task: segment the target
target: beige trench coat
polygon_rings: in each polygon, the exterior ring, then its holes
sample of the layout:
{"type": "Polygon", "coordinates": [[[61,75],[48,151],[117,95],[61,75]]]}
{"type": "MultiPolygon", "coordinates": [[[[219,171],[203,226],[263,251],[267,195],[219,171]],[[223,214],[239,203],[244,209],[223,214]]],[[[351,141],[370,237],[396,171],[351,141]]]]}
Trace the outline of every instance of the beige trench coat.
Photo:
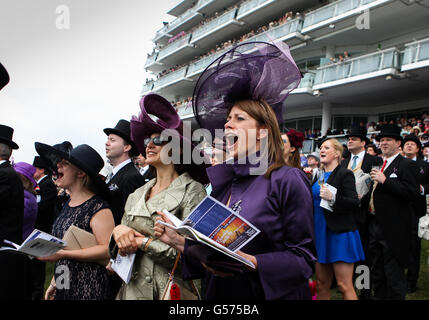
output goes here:
{"type": "MultiPolygon", "coordinates": [[[[153,228],[158,215],[154,212],[166,209],[177,217],[182,220],[187,217],[194,207],[207,195],[203,185],[197,182],[190,177],[188,173],[184,173],[174,180],[167,189],[163,190],[147,201],[145,200],[150,190],[156,183],[156,178],[150,181],[130,194],[125,205],[125,211],[121,224],[125,225],[145,235],[149,235],[154,238],[154,232],[153,228]]],[[[159,240],[155,238],[150,244],[146,252],[137,249],[131,280],[128,284],[123,284],[117,296],[117,300],[159,300],[166,286],[168,279],[168,275],[172,268],[177,254],[176,250],[159,240]]],[[[175,275],[175,281],[189,288],[189,284],[183,282],[179,266],[175,275]]]]}

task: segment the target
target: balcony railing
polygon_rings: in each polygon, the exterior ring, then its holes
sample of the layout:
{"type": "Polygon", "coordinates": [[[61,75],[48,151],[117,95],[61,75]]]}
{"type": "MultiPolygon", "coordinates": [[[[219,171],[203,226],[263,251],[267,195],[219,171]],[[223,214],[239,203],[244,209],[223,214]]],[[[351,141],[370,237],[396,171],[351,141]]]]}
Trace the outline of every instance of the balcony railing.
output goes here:
{"type": "Polygon", "coordinates": [[[230,21],[235,18],[236,13],[238,8],[234,8],[215,19],[205,24],[193,32],[193,36],[192,34],[193,39],[198,39],[202,37],[205,34],[230,21]]]}
{"type": "Polygon", "coordinates": [[[152,55],[148,57],[146,61],[145,66],[148,66],[152,64],[156,61],[158,53],[153,53],[152,55]]]}
{"type": "Polygon", "coordinates": [[[193,114],[192,102],[188,102],[187,104],[183,105],[180,106],[177,111],[178,115],[182,118],[193,114]]]}
{"type": "Polygon", "coordinates": [[[161,29],[157,31],[156,35],[154,40],[158,39],[162,36],[169,33],[172,30],[183,23],[188,19],[193,16],[197,14],[200,14],[195,10],[197,9],[193,8],[188,10],[165,26],[161,29]]]}
{"type": "Polygon", "coordinates": [[[303,89],[303,88],[307,89],[311,89],[313,86],[315,78],[315,73],[311,72],[306,72],[308,73],[305,73],[303,78],[302,78],[299,86],[298,89],[303,89]]]}
{"type": "Polygon", "coordinates": [[[281,39],[285,37],[290,34],[301,31],[303,22],[299,19],[295,19],[276,27],[269,30],[261,34],[259,34],[248,39],[246,39],[246,42],[253,41],[270,41],[270,38],[275,39],[281,39]]]}
{"type": "Polygon", "coordinates": [[[226,51],[232,48],[228,48],[227,50],[223,50],[210,55],[199,60],[189,66],[188,72],[188,76],[192,76],[201,72],[214,61],[226,51]]]}
{"type": "Polygon", "coordinates": [[[340,62],[334,64],[321,67],[318,69],[314,81],[315,86],[320,84],[354,77],[391,68],[398,69],[399,67],[399,52],[396,48],[393,48],[354,58],[348,61],[340,62]]]}
{"type": "Polygon", "coordinates": [[[278,0],[250,0],[241,4],[237,14],[237,17],[239,17],[255,9],[264,3],[269,3],[278,0]]]}
{"type": "Polygon", "coordinates": [[[327,20],[335,17],[357,8],[364,5],[374,2],[379,0],[341,0],[325,6],[321,8],[311,12],[305,16],[304,27],[305,28],[327,20]]]}
{"type": "Polygon", "coordinates": [[[147,93],[151,91],[153,87],[154,83],[155,82],[151,81],[143,85],[141,92],[142,95],[147,93]]]}
{"type": "Polygon", "coordinates": [[[177,40],[160,50],[160,51],[158,55],[158,60],[160,60],[169,55],[176,50],[183,46],[184,46],[189,43],[191,36],[191,34],[183,36],[183,38],[177,40]]]}
{"type": "Polygon", "coordinates": [[[216,1],[217,0],[199,0],[195,7],[195,10],[199,10],[205,6],[209,3],[216,1]]]}
{"type": "Polygon", "coordinates": [[[407,44],[405,49],[403,61],[402,65],[406,65],[421,62],[419,61],[429,60],[429,38],[428,38],[409,44],[407,44]]]}
{"type": "Polygon", "coordinates": [[[155,82],[153,89],[155,90],[165,85],[165,84],[172,83],[180,79],[185,77],[187,72],[188,67],[186,66],[176,71],[172,72],[171,73],[161,77],[155,82]]]}

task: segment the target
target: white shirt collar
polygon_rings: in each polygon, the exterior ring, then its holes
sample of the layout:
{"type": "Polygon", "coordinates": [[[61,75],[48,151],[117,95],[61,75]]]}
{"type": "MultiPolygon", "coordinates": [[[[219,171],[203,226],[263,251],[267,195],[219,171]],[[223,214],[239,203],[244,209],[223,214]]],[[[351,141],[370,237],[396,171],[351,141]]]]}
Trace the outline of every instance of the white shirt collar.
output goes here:
{"type": "Polygon", "coordinates": [[[124,161],[118,165],[114,167],[113,166],[112,173],[112,177],[121,169],[129,163],[131,162],[131,159],[128,159],[124,161]]]}
{"type": "Polygon", "coordinates": [[[5,162],[7,161],[5,160],[0,160],[0,165],[4,163],[5,162]]]}
{"type": "Polygon", "coordinates": [[[398,153],[393,156],[390,157],[386,159],[387,158],[383,158],[383,163],[385,159],[386,161],[387,159],[387,161],[386,165],[384,169],[385,171],[387,167],[395,160],[398,155],[400,155],[399,151],[398,153]]]}
{"type": "Polygon", "coordinates": [[[38,185],[46,176],[47,178],[47,175],[46,175],[42,176],[39,180],[36,181],[38,185]]]}
{"type": "Polygon", "coordinates": [[[356,163],[357,164],[358,164],[362,161],[363,161],[364,156],[365,154],[365,150],[363,150],[363,151],[357,154],[358,155],[351,154],[350,162],[350,166],[353,162],[353,160],[356,155],[358,157],[356,163]]]}

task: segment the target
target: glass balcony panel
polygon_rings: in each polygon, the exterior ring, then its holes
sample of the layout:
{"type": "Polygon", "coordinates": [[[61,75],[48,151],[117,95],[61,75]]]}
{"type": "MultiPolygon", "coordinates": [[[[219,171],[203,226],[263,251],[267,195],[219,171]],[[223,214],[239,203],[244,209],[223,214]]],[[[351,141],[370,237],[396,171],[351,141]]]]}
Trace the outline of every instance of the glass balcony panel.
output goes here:
{"type": "Polygon", "coordinates": [[[214,29],[223,24],[233,19],[234,19],[237,9],[234,9],[228,12],[227,12],[221,16],[206,24],[197,29],[193,34],[193,39],[195,39],[199,38],[203,35],[209,31],[214,29]]]}
{"type": "Polygon", "coordinates": [[[162,59],[163,57],[167,56],[174,51],[183,46],[189,43],[191,35],[190,33],[189,35],[187,35],[183,36],[183,39],[179,39],[170,44],[161,50],[160,51],[158,55],[158,59],[162,59]]]}
{"type": "Polygon", "coordinates": [[[353,61],[352,66],[352,71],[351,76],[354,76],[372,72],[377,71],[380,69],[380,64],[382,55],[380,54],[381,55],[371,56],[353,61]]]}
{"type": "Polygon", "coordinates": [[[420,47],[419,56],[417,58],[418,61],[427,60],[429,60],[429,39],[428,42],[422,43],[421,42],[420,47]]]}
{"type": "Polygon", "coordinates": [[[416,54],[417,49],[417,45],[414,45],[407,47],[405,50],[403,58],[403,65],[409,64],[414,62],[416,54]]]}
{"type": "Polygon", "coordinates": [[[238,16],[239,16],[249,11],[250,11],[254,8],[265,2],[272,1],[270,0],[250,0],[242,4],[241,5],[238,11],[238,16]]]}
{"type": "Polygon", "coordinates": [[[310,13],[311,17],[310,22],[309,20],[307,25],[307,18],[304,24],[304,26],[307,26],[319,23],[319,22],[332,18],[334,15],[335,10],[335,6],[333,6],[332,5],[321,9],[311,14],[310,13]]]}
{"type": "Polygon", "coordinates": [[[360,5],[365,5],[369,3],[376,1],[374,0],[360,0],[360,5]]]}
{"type": "Polygon", "coordinates": [[[390,52],[388,52],[384,53],[383,58],[381,69],[394,68],[398,66],[397,57],[397,56],[396,52],[392,51],[390,52]]]}
{"type": "Polygon", "coordinates": [[[336,15],[340,15],[346,12],[356,8],[359,6],[359,0],[347,0],[345,1],[339,2],[337,5],[336,15]]]}
{"type": "Polygon", "coordinates": [[[185,68],[180,69],[162,77],[158,79],[155,83],[154,88],[156,88],[168,83],[173,82],[181,78],[185,77],[187,69],[187,67],[183,67],[185,68]]]}
{"type": "Polygon", "coordinates": [[[307,72],[301,80],[299,87],[300,88],[311,88],[313,85],[315,78],[315,74],[313,73],[307,72]]]}
{"type": "Polygon", "coordinates": [[[141,91],[142,95],[144,93],[150,92],[152,90],[153,86],[153,82],[150,82],[144,85],[143,86],[141,91]]]}

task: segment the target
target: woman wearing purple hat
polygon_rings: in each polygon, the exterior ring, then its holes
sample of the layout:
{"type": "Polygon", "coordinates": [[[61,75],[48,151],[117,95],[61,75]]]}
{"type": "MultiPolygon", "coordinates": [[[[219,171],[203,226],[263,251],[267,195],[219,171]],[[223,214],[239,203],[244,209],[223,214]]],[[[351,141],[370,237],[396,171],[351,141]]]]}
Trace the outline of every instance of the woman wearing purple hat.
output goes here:
{"type": "MultiPolygon", "coordinates": [[[[158,216],[157,211],[166,210],[183,220],[206,195],[203,184],[209,183],[205,170],[206,165],[197,165],[192,162],[188,164],[184,163],[185,148],[192,152],[193,146],[183,135],[183,124],[179,116],[171,104],[161,96],[154,94],[150,94],[143,97],[140,102],[141,111],[138,117],[133,117],[131,121],[131,136],[141,154],[146,158],[146,162],[155,173],[154,178],[128,196],[121,224],[114,228],[112,239],[112,257],[116,257],[115,246],[122,255],[135,253],[133,276],[128,284],[123,283],[117,296],[117,300],[160,300],[168,281],[168,275],[171,271],[177,256],[177,250],[154,237],[153,226],[158,216]],[[171,140],[165,139],[163,135],[168,130],[171,134],[171,140]],[[155,122],[149,115],[154,115],[159,119],[155,122]],[[175,151],[179,157],[174,159],[175,151]]],[[[174,280],[190,291],[193,287],[180,279],[180,273],[178,269],[174,280]]]]}
{"type": "Polygon", "coordinates": [[[24,209],[23,232],[23,239],[26,239],[34,229],[37,216],[37,211],[38,207],[36,197],[36,193],[35,188],[37,184],[33,177],[34,173],[36,172],[36,168],[29,164],[24,162],[19,162],[13,165],[15,170],[19,175],[24,187],[24,209]]]}
{"type": "Polygon", "coordinates": [[[199,244],[185,238],[159,224],[155,226],[157,236],[183,252],[184,262],[183,273],[186,279],[206,278],[206,298],[210,300],[217,299],[251,299],[268,300],[287,299],[291,300],[311,299],[308,281],[312,276],[316,259],[314,242],[312,198],[308,180],[303,171],[287,165],[283,156],[284,149],[278,122],[282,115],[282,105],[291,90],[299,85],[301,75],[290,54],[288,47],[283,43],[275,44],[257,42],[241,44],[227,52],[206,69],[198,81],[194,93],[194,113],[200,126],[213,132],[222,128],[226,137],[226,149],[233,160],[208,168],[207,172],[213,187],[211,195],[234,210],[262,231],[238,252],[255,265],[256,269],[252,270],[219,260],[212,264],[215,253],[207,253],[205,248],[198,249],[199,244]]]}

